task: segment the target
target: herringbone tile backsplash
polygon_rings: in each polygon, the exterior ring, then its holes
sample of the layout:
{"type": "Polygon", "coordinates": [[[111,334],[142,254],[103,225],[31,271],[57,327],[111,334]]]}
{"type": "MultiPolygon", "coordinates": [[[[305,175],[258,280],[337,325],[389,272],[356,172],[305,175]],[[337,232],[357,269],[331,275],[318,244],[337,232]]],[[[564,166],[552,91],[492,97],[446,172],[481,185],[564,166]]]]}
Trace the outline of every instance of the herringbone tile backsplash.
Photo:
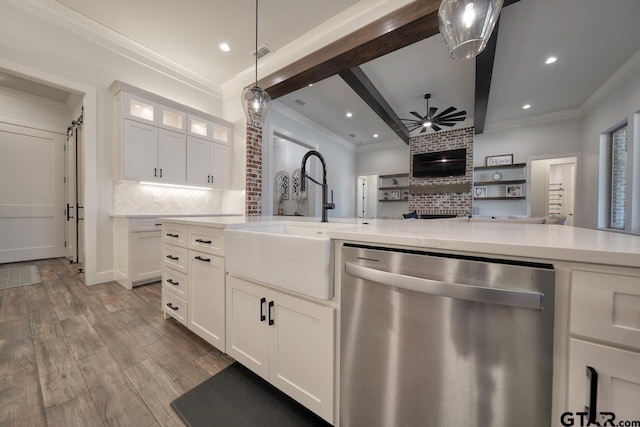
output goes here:
{"type": "Polygon", "coordinates": [[[202,190],[175,188],[141,184],[130,182],[115,182],[114,187],[114,200],[113,213],[121,215],[144,214],[217,214],[222,213],[222,191],[216,190],[202,190]]]}

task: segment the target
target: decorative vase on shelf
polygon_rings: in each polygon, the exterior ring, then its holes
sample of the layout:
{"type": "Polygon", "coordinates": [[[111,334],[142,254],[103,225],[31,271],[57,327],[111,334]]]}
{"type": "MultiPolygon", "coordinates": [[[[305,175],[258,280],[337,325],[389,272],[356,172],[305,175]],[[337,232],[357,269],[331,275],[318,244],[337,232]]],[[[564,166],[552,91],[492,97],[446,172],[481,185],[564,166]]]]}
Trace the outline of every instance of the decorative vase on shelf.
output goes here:
{"type": "Polygon", "coordinates": [[[389,198],[389,194],[388,192],[384,192],[383,194],[383,198],[384,200],[388,200],[389,198]]]}

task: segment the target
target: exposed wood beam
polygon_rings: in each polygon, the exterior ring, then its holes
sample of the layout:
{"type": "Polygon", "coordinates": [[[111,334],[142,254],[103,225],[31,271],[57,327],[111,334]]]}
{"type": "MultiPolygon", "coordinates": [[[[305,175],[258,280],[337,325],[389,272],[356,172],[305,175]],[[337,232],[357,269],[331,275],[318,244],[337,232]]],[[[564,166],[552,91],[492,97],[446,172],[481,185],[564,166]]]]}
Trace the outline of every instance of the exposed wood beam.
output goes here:
{"type": "Polygon", "coordinates": [[[389,14],[338,40],[260,80],[259,85],[267,90],[272,100],[306,86],[362,64],[431,36],[439,32],[437,14],[441,0],[417,0],[389,14]]]}
{"type": "Polygon", "coordinates": [[[406,144],[409,144],[409,131],[388,103],[367,76],[361,68],[357,66],[349,70],[341,71],[339,75],[367,104],[406,144]]]}
{"type": "MultiPolygon", "coordinates": [[[[475,90],[474,125],[475,134],[483,134],[485,125],[490,90],[498,36],[500,19],[498,19],[491,37],[484,51],[476,57],[475,90]]],[[[505,0],[503,6],[506,7],[519,1],[520,0],[505,0]]]]}

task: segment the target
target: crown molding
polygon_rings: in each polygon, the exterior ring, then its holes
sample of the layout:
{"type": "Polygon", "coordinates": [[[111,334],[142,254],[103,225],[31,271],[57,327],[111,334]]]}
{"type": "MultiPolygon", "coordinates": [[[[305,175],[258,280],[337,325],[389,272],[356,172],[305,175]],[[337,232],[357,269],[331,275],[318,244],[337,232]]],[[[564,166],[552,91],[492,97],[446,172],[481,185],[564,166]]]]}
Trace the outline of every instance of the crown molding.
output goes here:
{"type": "Polygon", "coordinates": [[[103,48],[194,88],[222,100],[222,92],[221,85],[167,58],[124,36],[53,0],[5,0],[24,12],[38,17],[97,45],[103,48]]]}
{"type": "Polygon", "coordinates": [[[356,151],[356,146],[332,131],[322,126],[280,102],[274,101],[271,106],[271,109],[276,111],[294,120],[315,131],[325,135],[333,141],[350,151],[356,151]]]}

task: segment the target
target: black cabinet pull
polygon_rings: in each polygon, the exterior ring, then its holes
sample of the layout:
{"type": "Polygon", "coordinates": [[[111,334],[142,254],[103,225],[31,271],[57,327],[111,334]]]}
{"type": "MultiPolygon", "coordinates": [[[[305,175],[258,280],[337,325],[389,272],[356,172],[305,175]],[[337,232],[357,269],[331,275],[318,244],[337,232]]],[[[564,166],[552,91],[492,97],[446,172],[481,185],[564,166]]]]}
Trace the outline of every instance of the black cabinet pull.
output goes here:
{"type": "Polygon", "coordinates": [[[162,223],[156,223],[153,225],[158,226],[162,226],[162,223]]]}
{"type": "Polygon", "coordinates": [[[266,298],[264,297],[263,296],[260,300],[260,322],[265,321],[266,317],[263,311],[265,301],[266,303],[266,298]]]}
{"type": "Polygon", "coordinates": [[[175,257],[171,255],[167,255],[166,258],[177,261],[178,259],[179,261],[179,257],[175,257]]]}
{"type": "Polygon", "coordinates": [[[179,286],[179,282],[176,282],[171,279],[167,279],[166,282],[175,286],[179,286]]]}
{"type": "Polygon", "coordinates": [[[587,408],[588,414],[588,425],[596,425],[597,417],[597,403],[598,375],[595,369],[587,365],[586,374],[590,381],[589,407],[587,408]]]}
{"type": "Polygon", "coordinates": [[[157,168],[154,168],[154,177],[157,177],[157,168]]]}
{"type": "Polygon", "coordinates": [[[210,258],[203,258],[199,256],[196,256],[195,259],[201,261],[205,262],[209,262],[211,261],[210,258]]]}
{"type": "Polygon", "coordinates": [[[67,216],[67,221],[70,221],[68,220],[73,219],[73,216],[70,215],[71,211],[71,209],[74,207],[69,205],[71,204],[67,204],[66,214],[67,216]]]}
{"type": "Polygon", "coordinates": [[[166,233],[166,236],[174,238],[178,238],[180,236],[177,234],[166,233]]]}
{"type": "Polygon", "coordinates": [[[207,182],[210,183],[210,179],[211,179],[210,175],[207,175],[207,182]]]}
{"type": "Polygon", "coordinates": [[[159,177],[162,177],[163,173],[163,169],[161,167],[159,170],[159,177]]]}
{"type": "Polygon", "coordinates": [[[167,303],[166,306],[175,311],[179,310],[179,308],[177,307],[175,307],[171,304],[173,303],[167,303]]]}
{"type": "Polygon", "coordinates": [[[199,243],[207,244],[211,244],[212,242],[213,241],[209,240],[196,239],[195,241],[199,243]]]}
{"type": "Polygon", "coordinates": [[[270,301],[268,304],[268,318],[269,316],[268,324],[270,325],[274,325],[274,320],[272,316],[272,309],[274,306],[274,301],[270,301]]]}

